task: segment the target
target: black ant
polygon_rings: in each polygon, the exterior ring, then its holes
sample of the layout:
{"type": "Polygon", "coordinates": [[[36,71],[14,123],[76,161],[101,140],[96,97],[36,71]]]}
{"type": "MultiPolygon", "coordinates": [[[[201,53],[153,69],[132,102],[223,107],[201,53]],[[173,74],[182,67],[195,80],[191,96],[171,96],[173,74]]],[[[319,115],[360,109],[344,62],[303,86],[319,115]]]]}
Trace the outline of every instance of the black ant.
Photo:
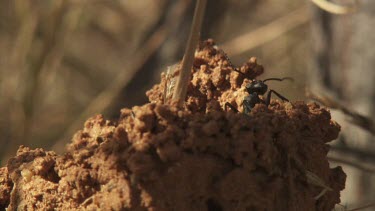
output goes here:
{"type": "MultiPolygon", "coordinates": [[[[269,78],[262,81],[263,80],[256,80],[252,79],[251,83],[246,84],[246,91],[250,94],[244,98],[243,103],[243,113],[250,113],[252,108],[257,104],[262,103],[263,103],[268,106],[270,103],[271,98],[271,94],[273,93],[283,100],[289,102],[289,100],[277,92],[271,89],[268,93],[265,101],[260,98],[259,95],[263,95],[267,92],[268,88],[268,86],[264,82],[274,80],[278,81],[289,80],[293,81],[293,78],[289,77],[285,77],[283,78],[269,78]]],[[[219,51],[223,54],[226,59],[231,67],[233,68],[233,70],[245,76],[246,77],[244,73],[241,72],[234,66],[229,58],[225,52],[220,49],[219,51]]],[[[227,102],[225,105],[225,110],[228,106],[230,108],[237,113],[239,112],[234,106],[227,102]]]]}
{"type": "MultiPolygon", "coordinates": [[[[268,106],[270,103],[271,98],[271,94],[273,93],[283,100],[289,102],[289,100],[277,92],[271,89],[268,93],[265,101],[260,98],[259,95],[263,95],[267,92],[268,88],[268,86],[264,82],[274,80],[279,81],[288,80],[292,80],[294,79],[289,77],[285,77],[283,78],[270,78],[263,80],[252,80],[250,83],[246,84],[246,91],[250,94],[244,98],[243,103],[243,113],[250,113],[252,108],[257,104],[262,103],[263,103],[268,106]]],[[[225,108],[229,107],[233,110],[238,113],[239,112],[234,106],[227,102],[225,105],[225,108]]],[[[241,73],[239,74],[243,74],[243,73],[235,69],[234,68],[235,71],[241,73]]]]}

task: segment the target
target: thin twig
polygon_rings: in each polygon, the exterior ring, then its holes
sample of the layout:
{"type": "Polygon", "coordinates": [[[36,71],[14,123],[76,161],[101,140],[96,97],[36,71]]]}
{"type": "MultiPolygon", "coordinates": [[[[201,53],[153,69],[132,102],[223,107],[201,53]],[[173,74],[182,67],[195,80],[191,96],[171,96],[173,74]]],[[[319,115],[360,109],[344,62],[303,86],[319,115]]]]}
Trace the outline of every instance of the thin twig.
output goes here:
{"type": "Polygon", "coordinates": [[[326,0],[311,0],[312,2],[313,3],[320,8],[330,13],[340,15],[344,15],[356,12],[358,9],[359,5],[359,1],[357,0],[352,0],[354,1],[353,5],[348,6],[344,5],[339,5],[332,2],[330,2],[326,0]]]}
{"type": "Polygon", "coordinates": [[[188,84],[190,78],[191,70],[193,63],[195,50],[198,44],[202,22],[203,22],[204,14],[207,0],[198,0],[196,6],[190,33],[182,63],[180,74],[177,81],[176,87],[174,91],[173,97],[173,101],[177,102],[179,106],[182,106],[186,96],[188,84]]]}
{"type": "Polygon", "coordinates": [[[144,47],[135,57],[134,63],[130,65],[129,70],[123,71],[123,74],[116,78],[116,80],[112,83],[102,92],[94,99],[90,103],[77,119],[69,127],[66,132],[62,137],[62,139],[58,141],[53,145],[52,149],[56,151],[63,149],[66,142],[66,138],[72,134],[76,129],[77,125],[81,124],[84,120],[95,112],[98,112],[109,106],[112,101],[120,92],[123,85],[128,83],[131,79],[134,74],[132,74],[140,68],[151,56],[158,48],[163,42],[166,38],[166,31],[165,26],[156,32],[146,43],[144,47]]]}
{"type": "Polygon", "coordinates": [[[244,52],[251,50],[273,40],[290,31],[300,26],[309,22],[310,18],[308,15],[308,6],[304,6],[299,8],[276,20],[255,30],[245,34],[239,36],[221,45],[222,49],[224,49],[227,54],[233,57],[237,56],[244,52]]]}
{"type": "Polygon", "coordinates": [[[365,160],[369,162],[374,162],[375,160],[375,155],[374,153],[369,151],[365,151],[360,149],[346,147],[340,146],[336,146],[334,145],[330,147],[330,150],[334,152],[338,152],[346,154],[348,156],[352,156],[356,158],[361,160],[365,160]]]}
{"type": "MultiPolygon", "coordinates": [[[[175,24],[179,24],[178,17],[177,20],[173,17],[173,21],[168,20],[156,30],[150,37],[143,45],[139,51],[137,51],[131,63],[127,66],[126,70],[121,71],[114,82],[112,83],[106,88],[95,98],[91,102],[81,114],[69,127],[64,134],[52,147],[53,150],[57,152],[62,152],[66,143],[67,143],[74,132],[83,122],[87,118],[92,115],[96,112],[100,112],[109,106],[114,99],[118,96],[121,91],[128,83],[133,77],[138,70],[143,66],[162,44],[166,40],[171,27],[172,29],[175,24]]],[[[188,5],[185,1],[181,1],[181,3],[175,9],[176,16],[182,18],[182,14],[186,11],[188,5]]]]}
{"type": "MultiPolygon", "coordinates": [[[[20,24],[12,44],[12,48],[8,50],[9,52],[9,58],[5,60],[9,66],[6,68],[2,67],[2,73],[0,77],[0,91],[7,90],[1,97],[2,102],[8,101],[8,108],[11,108],[8,113],[10,122],[7,124],[11,125],[7,131],[8,134],[2,134],[2,137],[8,137],[0,141],[2,148],[0,151],[1,161],[6,161],[11,155],[12,157],[20,144],[23,144],[26,138],[26,129],[28,116],[25,115],[25,100],[19,100],[18,97],[20,97],[19,89],[24,89],[32,82],[31,78],[24,82],[23,76],[30,74],[28,66],[26,65],[29,54],[33,46],[33,42],[37,34],[37,30],[39,17],[36,11],[29,5],[31,4],[26,2],[18,13],[16,8],[15,13],[20,15],[20,24]]],[[[2,114],[3,118],[6,114],[2,114]]],[[[23,97],[25,99],[26,93],[23,97]]]]}
{"type": "Polygon", "coordinates": [[[339,163],[345,164],[349,166],[353,167],[365,172],[371,173],[375,173],[375,169],[368,167],[365,166],[358,163],[359,162],[354,162],[347,160],[342,159],[333,157],[329,156],[331,157],[328,157],[328,160],[331,161],[339,163]]]}
{"type": "Polygon", "coordinates": [[[307,89],[306,92],[306,97],[307,97],[320,103],[323,105],[333,109],[337,109],[342,111],[343,113],[351,118],[350,121],[354,124],[369,132],[373,135],[375,135],[375,125],[373,121],[370,118],[360,114],[348,108],[344,105],[336,100],[333,99],[327,96],[321,95],[318,96],[307,89]]]}
{"type": "MultiPolygon", "coordinates": [[[[82,5],[74,6],[68,2],[58,2],[53,4],[53,11],[52,20],[49,24],[51,31],[50,35],[46,36],[41,47],[41,52],[33,64],[27,69],[31,73],[28,82],[29,84],[24,99],[24,107],[25,117],[23,125],[23,144],[30,144],[28,138],[30,135],[32,126],[35,119],[36,110],[37,108],[43,100],[43,92],[56,74],[58,70],[58,67],[61,63],[63,56],[65,45],[69,37],[75,29],[77,25],[82,9],[83,11],[84,2],[82,5]]],[[[14,153],[15,149],[20,144],[12,144],[6,151],[14,153]]]]}
{"type": "Polygon", "coordinates": [[[373,202],[371,203],[366,205],[356,208],[348,210],[345,211],[356,211],[361,210],[372,207],[375,207],[375,202],[373,202]]]}
{"type": "MultiPolygon", "coordinates": [[[[323,188],[328,191],[333,191],[333,189],[325,184],[323,180],[318,176],[312,172],[307,170],[305,172],[307,180],[307,182],[316,186],[323,188]]],[[[317,200],[327,191],[325,191],[323,192],[314,198],[317,200]]]]}

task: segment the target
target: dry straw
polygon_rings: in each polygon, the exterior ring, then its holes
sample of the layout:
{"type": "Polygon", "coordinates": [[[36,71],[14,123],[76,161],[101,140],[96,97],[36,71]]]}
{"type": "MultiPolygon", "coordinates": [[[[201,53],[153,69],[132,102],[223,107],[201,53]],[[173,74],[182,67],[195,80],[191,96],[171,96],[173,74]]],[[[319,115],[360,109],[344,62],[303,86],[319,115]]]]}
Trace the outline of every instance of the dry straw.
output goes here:
{"type": "Polygon", "coordinates": [[[186,96],[188,84],[190,77],[191,70],[193,63],[195,50],[198,44],[200,35],[201,26],[203,21],[206,4],[208,0],[198,0],[196,6],[190,33],[182,63],[180,74],[174,92],[172,100],[178,103],[179,106],[182,106],[186,96]]]}
{"type": "Polygon", "coordinates": [[[175,28],[177,24],[181,22],[183,15],[188,8],[189,2],[181,1],[172,9],[172,15],[168,17],[165,23],[159,26],[147,40],[137,49],[133,59],[128,63],[127,67],[118,74],[115,81],[98,94],[87,106],[69,127],[58,141],[53,145],[52,149],[58,152],[62,152],[67,141],[86,119],[93,114],[105,110],[116,98],[124,87],[131,81],[138,70],[146,63],[147,63],[152,56],[167,38],[170,33],[172,28],[175,28]]]}
{"type": "Polygon", "coordinates": [[[330,2],[326,0],[311,0],[312,2],[320,8],[330,13],[339,15],[343,15],[353,13],[357,11],[359,6],[359,2],[358,0],[354,0],[353,4],[351,5],[339,5],[332,2],[330,2]]]}

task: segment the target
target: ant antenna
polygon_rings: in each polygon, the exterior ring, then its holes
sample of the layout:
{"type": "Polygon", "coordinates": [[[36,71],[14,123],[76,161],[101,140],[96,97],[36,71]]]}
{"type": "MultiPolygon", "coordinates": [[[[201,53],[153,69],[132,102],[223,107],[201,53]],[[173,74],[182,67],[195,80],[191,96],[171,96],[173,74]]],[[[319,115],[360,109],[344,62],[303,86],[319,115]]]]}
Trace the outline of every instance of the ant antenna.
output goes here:
{"type": "Polygon", "coordinates": [[[229,66],[233,68],[233,70],[246,77],[246,74],[245,74],[240,71],[239,70],[237,67],[235,67],[231,61],[226,53],[221,49],[218,50],[222,53],[229,64],[229,66]]]}
{"type": "Polygon", "coordinates": [[[246,74],[240,71],[239,71],[237,67],[233,67],[233,70],[246,77],[246,74]]]}
{"type": "Polygon", "coordinates": [[[287,80],[294,81],[294,79],[290,77],[286,77],[282,78],[269,78],[262,81],[264,82],[272,80],[279,81],[287,80]]]}

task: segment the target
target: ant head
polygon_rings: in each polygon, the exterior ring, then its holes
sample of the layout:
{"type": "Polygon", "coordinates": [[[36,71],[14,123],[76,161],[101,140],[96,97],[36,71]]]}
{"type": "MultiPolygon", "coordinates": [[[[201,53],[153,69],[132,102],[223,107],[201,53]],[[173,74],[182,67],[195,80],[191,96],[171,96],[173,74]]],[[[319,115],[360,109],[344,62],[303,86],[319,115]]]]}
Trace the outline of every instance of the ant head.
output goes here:
{"type": "Polygon", "coordinates": [[[256,92],[257,94],[262,95],[266,93],[268,88],[268,87],[263,81],[259,80],[254,80],[252,81],[246,85],[246,89],[249,94],[254,93],[256,92]]]}

